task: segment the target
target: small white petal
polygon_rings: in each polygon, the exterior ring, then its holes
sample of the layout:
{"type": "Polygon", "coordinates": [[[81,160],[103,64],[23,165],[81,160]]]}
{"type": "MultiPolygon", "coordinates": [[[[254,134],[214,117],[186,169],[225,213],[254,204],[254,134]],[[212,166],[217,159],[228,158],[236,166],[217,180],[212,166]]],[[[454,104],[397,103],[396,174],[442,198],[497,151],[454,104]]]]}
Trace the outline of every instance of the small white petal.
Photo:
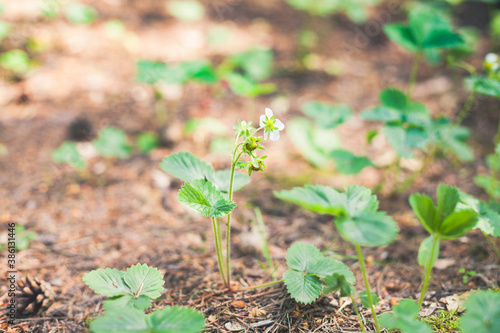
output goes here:
{"type": "Polygon", "coordinates": [[[268,132],[266,131],[264,131],[264,140],[267,140],[268,138],[268,132]]]}
{"type": "Polygon", "coordinates": [[[495,63],[491,65],[491,70],[493,71],[497,71],[500,67],[500,65],[497,63],[495,63]]]}
{"type": "Polygon", "coordinates": [[[261,115],[260,118],[260,127],[264,126],[265,124],[264,122],[266,121],[266,117],[265,115],[261,115]]]}
{"type": "Polygon", "coordinates": [[[488,53],[485,57],[485,61],[488,63],[493,63],[498,61],[498,55],[493,53],[488,53]]]}
{"type": "Polygon", "coordinates": [[[267,108],[266,107],[265,112],[266,116],[269,118],[271,118],[273,115],[273,113],[271,109],[267,108]]]}
{"type": "Polygon", "coordinates": [[[279,139],[280,135],[279,130],[275,130],[270,133],[270,139],[273,141],[277,141],[279,139]]]}
{"type": "Polygon", "coordinates": [[[278,128],[278,130],[283,130],[285,126],[279,119],[276,119],[275,124],[274,122],[274,126],[278,128]]]}

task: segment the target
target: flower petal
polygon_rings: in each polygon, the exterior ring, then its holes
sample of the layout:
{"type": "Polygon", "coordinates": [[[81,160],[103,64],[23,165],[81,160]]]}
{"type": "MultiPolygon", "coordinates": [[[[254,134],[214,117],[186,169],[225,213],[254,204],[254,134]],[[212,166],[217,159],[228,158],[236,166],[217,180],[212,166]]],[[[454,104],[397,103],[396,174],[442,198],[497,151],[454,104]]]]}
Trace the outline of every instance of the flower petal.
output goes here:
{"type": "Polygon", "coordinates": [[[266,108],[265,111],[266,116],[269,118],[271,118],[273,116],[273,112],[270,108],[266,108]]]}
{"type": "Polygon", "coordinates": [[[283,130],[285,126],[279,119],[275,119],[275,121],[274,126],[278,128],[278,130],[283,130]]]}
{"type": "Polygon", "coordinates": [[[264,140],[267,140],[268,136],[268,132],[266,131],[264,131],[264,140]]]}
{"type": "Polygon", "coordinates": [[[261,115],[260,118],[260,127],[264,126],[265,125],[266,117],[265,115],[261,115]]]}
{"type": "Polygon", "coordinates": [[[270,133],[270,137],[271,141],[277,141],[279,139],[280,135],[279,130],[275,130],[270,133]]]}

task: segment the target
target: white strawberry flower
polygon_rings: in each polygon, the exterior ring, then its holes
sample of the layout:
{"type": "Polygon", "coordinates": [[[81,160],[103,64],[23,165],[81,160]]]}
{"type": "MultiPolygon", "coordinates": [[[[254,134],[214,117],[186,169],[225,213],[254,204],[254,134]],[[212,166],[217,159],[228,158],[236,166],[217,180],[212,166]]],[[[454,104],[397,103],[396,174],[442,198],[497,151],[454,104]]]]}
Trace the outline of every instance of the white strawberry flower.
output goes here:
{"type": "Polygon", "coordinates": [[[265,110],[265,115],[260,115],[260,127],[264,127],[264,138],[266,141],[268,137],[273,141],[277,141],[280,136],[279,132],[283,130],[285,126],[279,119],[275,118],[271,109],[267,108],[265,110]]]}
{"type": "Polygon", "coordinates": [[[498,55],[493,53],[488,53],[485,57],[485,65],[488,70],[495,71],[499,69],[500,68],[500,64],[498,55]]]}

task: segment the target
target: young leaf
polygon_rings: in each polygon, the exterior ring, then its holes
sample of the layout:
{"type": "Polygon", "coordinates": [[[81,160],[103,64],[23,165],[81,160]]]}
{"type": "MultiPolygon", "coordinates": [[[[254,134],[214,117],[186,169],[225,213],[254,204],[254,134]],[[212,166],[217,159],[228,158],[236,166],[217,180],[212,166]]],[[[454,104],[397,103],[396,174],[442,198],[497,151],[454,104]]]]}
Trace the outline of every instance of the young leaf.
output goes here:
{"type": "Polygon", "coordinates": [[[82,279],[87,285],[97,293],[105,296],[112,297],[124,295],[128,294],[132,295],[132,292],[129,286],[128,287],[123,278],[125,272],[119,271],[116,269],[107,268],[105,269],[97,269],[85,274],[82,279]]]}
{"type": "Polygon", "coordinates": [[[310,244],[304,243],[295,243],[288,249],[286,257],[286,261],[289,268],[304,272],[309,271],[314,264],[319,260],[323,258],[323,256],[319,250],[314,246],[310,244]]]}
{"type": "MultiPolygon", "coordinates": [[[[430,257],[432,251],[433,237],[432,235],[423,240],[419,248],[418,253],[418,261],[419,265],[426,267],[429,265],[430,257]]],[[[437,247],[434,251],[434,255],[432,259],[431,267],[433,267],[435,262],[439,256],[439,251],[440,249],[439,244],[439,240],[436,245],[437,247]]]]}
{"type": "Polygon", "coordinates": [[[365,167],[370,166],[374,166],[370,159],[364,156],[357,156],[347,150],[337,149],[332,152],[330,156],[334,159],[335,163],[336,170],[340,173],[345,174],[357,174],[362,171],[365,167]]]}
{"type": "Polygon", "coordinates": [[[193,180],[192,184],[185,184],[180,190],[178,194],[178,199],[180,203],[204,216],[211,217],[221,217],[231,212],[236,206],[232,201],[225,199],[221,192],[215,188],[210,181],[203,179],[193,180]]]}
{"type": "Polygon", "coordinates": [[[191,153],[189,152],[178,152],[165,157],[160,165],[161,169],[167,173],[185,182],[192,182],[197,179],[202,179],[206,178],[211,181],[214,179],[215,171],[211,165],[203,161],[191,153]]]}
{"type": "MultiPolygon", "coordinates": [[[[368,292],[365,290],[359,294],[359,299],[360,299],[362,304],[367,308],[371,308],[369,307],[371,306],[368,299],[368,292]]],[[[377,305],[380,300],[380,298],[375,293],[371,292],[370,293],[371,297],[373,304],[373,305],[377,305]]]]}
{"type": "Polygon", "coordinates": [[[354,287],[347,281],[345,275],[334,273],[336,274],[329,275],[324,278],[325,287],[323,290],[323,294],[326,295],[330,293],[334,292],[338,290],[340,291],[340,297],[347,297],[352,295],[355,291],[354,287]]]}
{"type": "Polygon", "coordinates": [[[158,137],[155,133],[149,132],[144,132],[137,136],[136,143],[138,148],[140,152],[146,154],[153,150],[159,146],[159,141],[158,137]]]}
{"type": "Polygon", "coordinates": [[[93,145],[101,156],[106,157],[116,157],[124,159],[129,157],[131,153],[132,147],[128,142],[126,134],[122,130],[115,127],[108,127],[101,130],[97,139],[93,141],[93,145]]]}
{"type": "Polygon", "coordinates": [[[141,311],[133,308],[113,309],[107,312],[102,316],[95,319],[90,326],[91,331],[95,333],[123,332],[132,333],[180,333],[198,333],[204,329],[205,323],[203,315],[195,310],[187,308],[176,307],[167,307],[161,310],[157,310],[150,315],[146,315],[141,311]]]}
{"type": "Polygon", "coordinates": [[[141,295],[137,298],[131,295],[126,295],[114,297],[104,301],[103,306],[106,311],[120,310],[124,308],[129,307],[134,308],[140,310],[144,310],[152,306],[152,299],[145,295],[141,295]]]}
{"type": "Polygon", "coordinates": [[[136,295],[145,295],[151,298],[151,299],[155,299],[160,296],[163,289],[163,276],[159,270],[154,267],[150,267],[146,264],[138,264],[128,268],[126,272],[124,273],[123,278],[125,282],[129,287],[132,291],[134,296],[139,297],[136,295]]]}
{"type": "Polygon", "coordinates": [[[314,185],[306,185],[302,188],[296,187],[288,191],[274,192],[275,196],[283,200],[295,203],[311,211],[322,214],[341,215],[346,213],[345,205],[346,197],[333,188],[320,185],[312,186],[314,185]]]}
{"type": "Polygon", "coordinates": [[[312,303],[314,301],[320,296],[322,288],[321,280],[317,276],[313,275],[304,274],[303,272],[290,269],[285,273],[284,278],[287,289],[291,296],[297,301],[306,304],[312,303]]]}
{"type": "Polygon", "coordinates": [[[476,226],[478,220],[478,216],[477,212],[472,209],[463,209],[465,210],[458,211],[451,214],[444,219],[440,227],[439,232],[440,237],[446,239],[454,239],[463,236],[467,232],[472,229],[476,226]]]}
{"type": "Polygon", "coordinates": [[[363,212],[351,217],[337,217],[334,222],[341,236],[348,241],[354,244],[362,246],[381,246],[389,244],[394,240],[399,229],[393,219],[385,214],[384,212],[363,212]]]}
{"type": "Polygon", "coordinates": [[[331,258],[321,258],[313,264],[309,266],[308,274],[316,275],[321,278],[325,278],[334,274],[341,274],[345,278],[348,283],[353,284],[355,283],[355,279],[354,275],[350,269],[346,265],[339,261],[335,259],[331,258]]]}
{"type": "Polygon", "coordinates": [[[493,333],[497,332],[500,325],[500,292],[491,290],[479,291],[468,298],[464,305],[466,309],[465,315],[462,316],[459,321],[461,329],[465,333],[493,333]]]}
{"type": "Polygon", "coordinates": [[[408,102],[407,97],[403,92],[398,89],[389,87],[383,90],[379,95],[379,99],[382,105],[388,108],[401,111],[406,108],[408,102]]]}
{"type": "Polygon", "coordinates": [[[491,235],[495,237],[500,237],[500,214],[491,207],[486,203],[479,200],[470,195],[460,191],[460,202],[457,206],[457,210],[467,209],[469,208],[475,210],[479,214],[478,221],[475,228],[478,228],[485,233],[491,235]]]}
{"type": "Polygon", "coordinates": [[[415,193],[410,196],[409,201],[411,207],[421,223],[424,227],[430,234],[434,234],[438,229],[438,222],[436,222],[436,209],[433,200],[428,196],[423,194],[415,193]]]}
{"type": "Polygon", "coordinates": [[[348,120],[352,114],[352,109],[348,106],[343,104],[333,105],[325,103],[314,101],[303,104],[302,109],[303,113],[308,116],[314,119],[316,124],[320,127],[327,129],[334,128],[348,120]]]}
{"type": "Polygon", "coordinates": [[[165,307],[164,309],[156,311],[146,318],[148,326],[152,332],[165,333],[200,333],[205,327],[205,321],[204,317],[201,313],[190,308],[180,307],[175,306],[173,307],[165,307]]]}
{"type": "Polygon", "coordinates": [[[57,149],[53,151],[52,156],[53,161],[59,163],[66,163],[71,165],[75,168],[79,170],[85,169],[86,165],[85,160],[82,158],[77,149],[76,143],[69,141],[65,141],[57,149]]]}
{"type": "Polygon", "coordinates": [[[446,217],[447,216],[454,212],[456,206],[459,200],[459,192],[456,188],[442,184],[437,187],[437,214],[436,218],[441,218],[441,214],[446,217]]]}
{"type": "Polygon", "coordinates": [[[97,318],[90,323],[90,330],[95,333],[125,332],[130,333],[150,333],[146,320],[146,317],[143,311],[126,307],[121,309],[112,309],[115,311],[106,311],[104,315],[97,318]]]}
{"type": "Polygon", "coordinates": [[[425,323],[418,320],[417,317],[419,310],[419,306],[414,300],[404,299],[394,307],[392,312],[384,313],[379,316],[379,318],[381,325],[388,329],[398,329],[404,333],[432,333],[430,326],[425,323]]]}
{"type": "Polygon", "coordinates": [[[410,29],[406,26],[401,24],[387,24],[383,26],[383,30],[388,37],[395,43],[400,45],[407,50],[413,53],[418,52],[418,45],[414,38],[412,33],[410,29]]]}

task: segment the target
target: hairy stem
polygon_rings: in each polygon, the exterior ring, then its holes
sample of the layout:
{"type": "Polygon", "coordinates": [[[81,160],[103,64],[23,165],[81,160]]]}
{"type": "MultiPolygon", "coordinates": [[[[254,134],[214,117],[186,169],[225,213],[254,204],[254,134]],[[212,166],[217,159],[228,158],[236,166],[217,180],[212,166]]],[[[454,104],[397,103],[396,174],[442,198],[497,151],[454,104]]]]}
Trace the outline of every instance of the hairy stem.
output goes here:
{"type": "MultiPolygon", "coordinates": [[[[230,268],[230,236],[231,232],[230,228],[231,214],[230,212],[227,217],[226,232],[226,264],[227,280],[228,288],[230,288],[231,271],[230,268]]],[[[236,157],[239,145],[234,149],[233,153],[231,169],[230,180],[228,195],[229,200],[232,201],[233,190],[234,176],[235,169],[236,165],[240,158],[243,153],[244,152],[240,152],[238,156],[236,157]]]]}
{"type": "Polygon", "coordinates": [[[222,249],[220,235],[219,221],[214,217],[212,217],[212,221],[214,232],[214,236],[217,255],[219,268],[222,279],[224,282],[224,284],[228,284],[228,282],[226,279],[223,266],[223,262],[224,262],[222,254],[222,249]]]}
{"type": "Polygon", "coordinates": [[[500,251],[499,249],[489,235],[483,231],[482,232],[486,238],[490,245],[491,245],[497,256],[497,260],[500,260],[500,251]]]}
{"type": "Polygon", "coordinates": [[[364,323],[360,314],[355,300],[352,295],[350,296],[353,306],[353,307],[358,318],[360,325],[361,328],[363,333],[367,333],[366,332],[365,328],[364,323]]]}
{"type": "Polygon", "coordinates": [[[239,289],[238,292],[250,290],[262,288],[271,286],[276,284],[283,283],[284,281],[284,279],[282,279],[280,280],[274,281],[267,283],[259,285],[246,288],[242,289],[239,289]]]}
{"type": "Polygon", "coordinates": [[[369,285],[366,270],[361,248],[359,245],[355,245],[358,256],[358,258],[362,272],[363,277],[366,291],[367,291],[367,295],[368,301],[369,302],[374,322],[375,329],[377,333],[380,333],[380,330],[377,316],[374,308],[369,285]]]}
{"type": "Polygon", "coordinates": [[[477,95],[476,92],[472,92],[461,110],[456,117],[453,123],[456,125],[460,125],[466,117],[474,104],[477,95]]]}
{"type": "Polygon", "coordinates": [[[430,275],[432,270],[434,255],[436,248],[437,243],[438,245],[439,239],[439,238],[433,236],[433,242],[431,250],[429,262],[426,268],[425,276],[419,300],[419,308],[420,308],[422,304],[425,297],[426,290],[428,286],[428,284],[430,280],[430,275]]]}
{"type": "Polygon", "coordinates": [[[407,94],[408,99],[411,99],[412,89],[415,84],[417,76],[419,64],[422,53],[420,51],[415,54],[415,55],[408,83],[407,94]]]}

